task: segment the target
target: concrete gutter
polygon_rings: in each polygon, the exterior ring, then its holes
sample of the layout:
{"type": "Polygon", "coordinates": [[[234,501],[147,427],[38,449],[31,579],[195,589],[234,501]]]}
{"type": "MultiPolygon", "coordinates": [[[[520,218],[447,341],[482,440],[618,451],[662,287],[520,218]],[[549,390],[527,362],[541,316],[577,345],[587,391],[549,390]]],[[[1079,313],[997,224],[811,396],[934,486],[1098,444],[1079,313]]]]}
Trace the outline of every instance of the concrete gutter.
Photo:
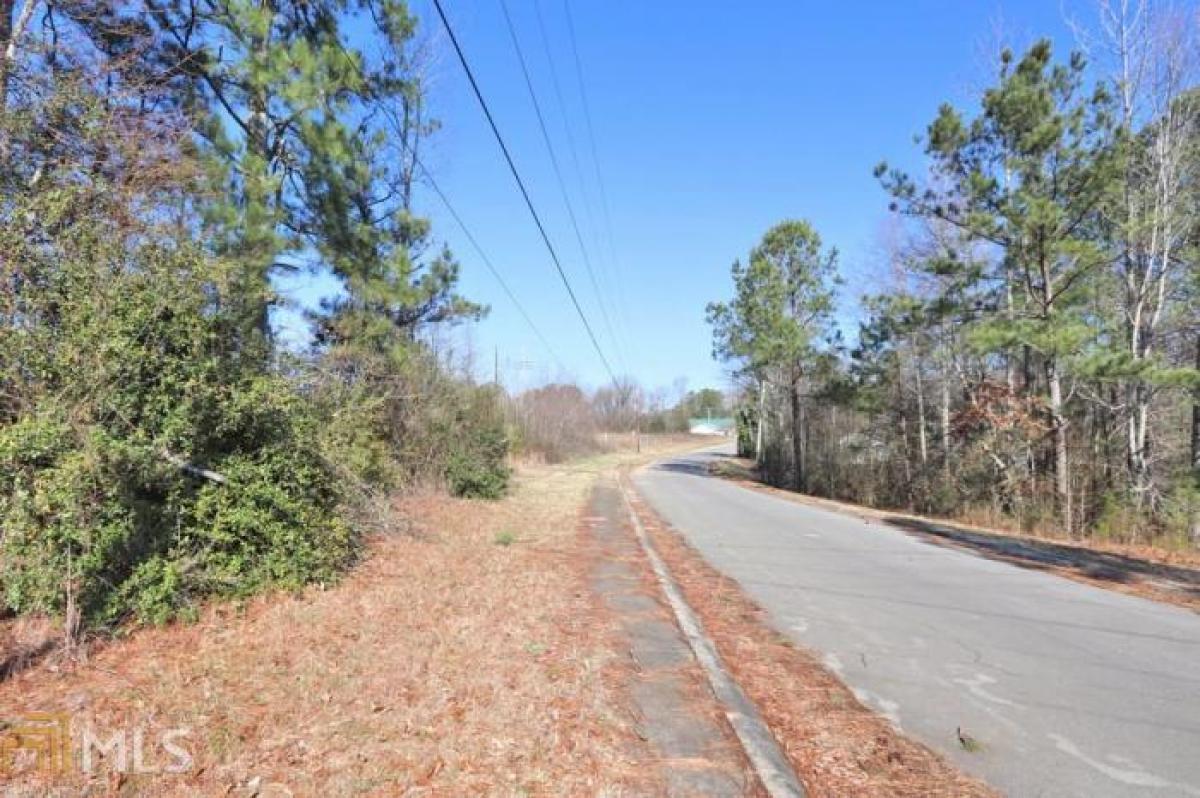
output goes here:
{"type": "Polygon", "coordinates": [[[652,544],[622,481],[618,478],[618,485],[638,538],[680,627],[694,655],[704,671],[713,693],[724,709],[727,718],[762,784],[772,798],[806,798],[805,789],[755,706],[724,666],[714,644],[704,631],[699,620],[684,598],[678,586],[652,544]]]}

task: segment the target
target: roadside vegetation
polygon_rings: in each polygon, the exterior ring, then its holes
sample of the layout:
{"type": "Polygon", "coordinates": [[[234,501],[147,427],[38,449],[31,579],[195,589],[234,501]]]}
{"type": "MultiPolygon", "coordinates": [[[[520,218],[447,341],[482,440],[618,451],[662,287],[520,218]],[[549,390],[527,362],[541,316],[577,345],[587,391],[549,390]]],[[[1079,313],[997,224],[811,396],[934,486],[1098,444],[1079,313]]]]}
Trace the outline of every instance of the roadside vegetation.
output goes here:
{"type": "MultiPolygon", "coordinates": [[[[1111,15],[1114,74],[1041,44],[1001,58],[995,82],[970,113],[946,106],[927,130],[927,178],[882,166],[876,171],[896,215],[886,290],[868,298],[857,345],[845,346],[837,322],[839,258],[807,221],[782,221],[733,270],[734,298],[708,307],[717,355],[736,369],[738,390],[648,390],[627,377],[592,391],[564,379],[512,394],[441,343],[489,311],[459,291],[459,262],[418,208],[426,143],[439,126],[426,109],[424,32],[406,3],[383,0],[0,2],[0,704],[7,712],[63,711],[104,729],[189,728],[189,768],[166,777],[119,768],[59,773],[68,787],[149,794],[661,794],[664,767],[630,715],[629,649],[587,578],[599,555],[587,536],[586,501],[601,475],[720,439],[686,436],[692,422],[736,419],[739,446],[771,484],[832,498],[1068,535],[1200,547],[1200,100],[1193,86],[1196,25],[1111,15]],[[327,297],[295,296],[297,285],[335,285],[327,297]]],[[[682,582],[817,794],[988,794],[856,703],[835,679],[768,630],[732,587],[659,531],[682,582]]]]}
{"type": "Polygon", "coordinates": [[[433,330],[481,316],[485,309],[456,294],[458,264],[411,207],[416,147],[433,126],[424,116],[414,19],[402,5],[334,2],[271,5],[45,5],[31,23],[35,2],[6,6],[0,69],[0,577],[4,612],[62,618],[69,645],[89,629],[196,616],[208,596],[243,597],[266,588],[331,582],[358,556],[373,502],[399,488],[431,481],[461,496],[499,497],[508,487],[508,439],[498,395],[437,357],[427,342],[433,330]],[[332,276],[341,290],[300,321],[312,334],[289,340],[286,319],[299,313],[281,292],[278,276],[306,272],[332,276]],[[345,46],[347,25],[363,38],[357,50],[345,46]]]}
{"type": "MultiPolygon", "coordinates": [[[[519,463],[504,498],[494,501],[448,497],[440,490],[411,491],[390,501],[388,523],[360,540],[361,563],[335,584],[205,605],[194,623],[145,628],[93,648],[86,659],[69,666],[18,669],[0,682],[0,708],[69,708],[76,729],[92,728],[103,741],[123,730],[144,729],[147,767],[158,770],[172,761],[159,742],[164,730],[187,728],[176,742],[192,759],[185,773],[134,772],[128,757],[121,763],[112,752],[88,774],[77,770],[54,780],[58,788],[147,795],[396,795],[436,793],[490,795],[662,795],[661,772],[628,707],[629,656],[612,638],[618,626],[587,586],[594,555],[580,517],[596,480],[624,462],[638,462],[697,445],[685,437],[645,438],[641,458],[630,448],[554,465],[519,463]]],[[[0,626],[0,650],[34,651],[51,629],[38,618],[23,618],[0,626]]],[[[26,775],[30,796],[47,783],[26,775]]]]}
{"type": "Polygon", "coordinates": [[[742,385],[737,411],[740,451],[755,457],[767,482],[824,497],[1066,537],[1180,548],[1200,547],[1200,133],[1195,11],[1104,3],[1091,57],[1054,53],[1047,41],[1000,54],[993,81],[967,110],[945,103],[922,137],[927,164],[917,176],[883,163],[875,170],[893,210],[885,260],[875,281],[883,290],[862,297],[862,321],[853,347],[844,343],[836,302],[841,284],[837,252],[805,221],[784,221],[767,232],[745,261],[733,265],[734,297],[708,306],[716,356],[732,364],[742,385]]]}
{"type": "Polygon", "coordinates": [[[479,319],[488,310],[457,292],[459,265],[414,205],[424,168],[417,155],[438,124],[425,113],[424,46],[417,20],[405,4],[327,2],[240,6],[200,3],[56,4],[33,1],[3,5],[0,52],[0,615],[57,618],[69,649],[90,633],[198,616],[208,597],[241,599],[264,590],[335,582],[361,556],[363,535],[393,523],[389,496],[435,485],[458,497],[502,498],[508,490],[513,456],[559,461],[634,443],[640,433],[686,430],[687,416],[625,379],[590,396],[573,384],[550,385],[512,397],[436,346],[454,326],[479,319]],[[336,287],[329,296],[295,301],[292,287],[313,275],[336,287]]]}

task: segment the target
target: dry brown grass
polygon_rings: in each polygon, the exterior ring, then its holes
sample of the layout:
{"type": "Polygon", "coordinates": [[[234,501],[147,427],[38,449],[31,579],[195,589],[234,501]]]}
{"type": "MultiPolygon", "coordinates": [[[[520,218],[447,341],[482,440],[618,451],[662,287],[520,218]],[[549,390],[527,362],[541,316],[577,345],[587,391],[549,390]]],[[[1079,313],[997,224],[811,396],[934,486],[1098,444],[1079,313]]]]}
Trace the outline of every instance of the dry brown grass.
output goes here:
{"type": "Polygon", "coordinates": [[[635,505],[654,542],[734,677],[757,706],[813,798],[859,796],[879,797],[994,796],[990,788],[956,770],[930,749],[900,734],[883,718],[861,704],[849,689],[809,652],[797,647],[769,626],[763,611],[747,597],[736,583],[715,570],[641,500],[635,505]]]}
{"type": "MultiPolygon", "coordinates": [[[[644,768],[644,750],[623,707],[621,659],[606,642],[610,624],[585,588],[578,516],[597,475],[636,458],[614,453],[578,464],[520,468],[511,497],[492,503],[424,496],[396,502],[397,519],[418,519],[412,530],[373,537],[367,560],[337,587],[211,607],[196,624],[141,630],[96,647],[85,661],[34,665],[0,684],[0,718],[32,711],[69,711],[76,734],[88,722],[106,736],[123,727],[144,726],[151,750],[158,732],[178,726],[192,729],[181,741],[194,757],[194,768],[184,776],[72,774],[67,785],[123,794],[404,795],[614,795],[656,793],[657,774],[644,768]]],[[[643,447],[643,458],[697,444],[675,440],[643,447]]],[[[166,761],[149,749],[147,759],[166,761]]],[[[11,636],[12,620],[0,624],[11,636]]]]}
{"type": "Polygon", "coordinates": [[[34,617],[35,618],[13,618],[0,622],[0,682],[59,653],[58,649],[61,641],[61,626],[46,619],[34,617]]]}

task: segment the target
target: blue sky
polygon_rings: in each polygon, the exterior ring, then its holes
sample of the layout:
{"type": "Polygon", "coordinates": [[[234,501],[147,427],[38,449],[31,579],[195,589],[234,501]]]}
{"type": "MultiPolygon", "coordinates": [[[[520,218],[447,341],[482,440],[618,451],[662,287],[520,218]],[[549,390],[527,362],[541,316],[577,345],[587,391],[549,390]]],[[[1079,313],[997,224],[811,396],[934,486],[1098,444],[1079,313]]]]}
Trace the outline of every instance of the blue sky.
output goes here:
{"type": "MultiPolygon", "coordinates": [[[[704,305],[730,293],[729,268],[772,223],[788,217],[807,217],[842,254],[845,326],[852,327],[857,296],[878,284],[878,241],[886,220],[886,199],[870,172],[881,158],[920,170],[919,147],[913,142],[944,100],[965,104],[986,78],[985,54],[993,51],[998,29],[1018,45],[1047,34],[1065,51],[1074,41],[1057,0],[1010,2],[811,2],[776,0],[748,3],[570,0],[611,219],[616,262],[610,256],[561,0],[539,0],[582,171],[581,190],[532,0],[508,0],[615,332],[611,338],[580,256],[497,0],[442,0],[612,366],[652,389],[685,379],[690,388],[725,387],[724,367],[712,361],[704,305]]],[[[420,207],[462,261],[462,292],[492,306],[489,318],[458,333],[459,346],[470,346],[488,375],[497,349],[505,382],[516,388],[554,377],[572,377],[593,388],[608,378],[572,309],[428,0],[414,3],[431,50],[430,103],[443,128],[426,147],[426,164],[556,351],[554,356],[534,336],[432,193],[423,194],[420,207]]],[[[1090,6],[1081,4],[1079,18],[1091,23],[1090,6]]]]}

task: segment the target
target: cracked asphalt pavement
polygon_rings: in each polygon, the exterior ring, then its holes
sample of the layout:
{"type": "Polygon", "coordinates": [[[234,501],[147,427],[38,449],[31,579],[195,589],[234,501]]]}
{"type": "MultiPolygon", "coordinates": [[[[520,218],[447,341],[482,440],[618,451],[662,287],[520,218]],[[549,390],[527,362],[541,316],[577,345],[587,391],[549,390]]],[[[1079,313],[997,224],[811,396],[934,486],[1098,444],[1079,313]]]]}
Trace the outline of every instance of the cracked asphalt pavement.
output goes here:
{"type": "Polygon", "coordinates": [[[633,475],[636,488],[713,566],[737,581],[767,611],[778,630],[821,656],[865,704],[886,716],[904,732],[938,750],[966,770],[1012,796],[1200,796],[1200,614],[921,541],[899,529],[766,495],[708,475],[708,462],[724,454],[710,451],[660,462],[633,475]]]}

